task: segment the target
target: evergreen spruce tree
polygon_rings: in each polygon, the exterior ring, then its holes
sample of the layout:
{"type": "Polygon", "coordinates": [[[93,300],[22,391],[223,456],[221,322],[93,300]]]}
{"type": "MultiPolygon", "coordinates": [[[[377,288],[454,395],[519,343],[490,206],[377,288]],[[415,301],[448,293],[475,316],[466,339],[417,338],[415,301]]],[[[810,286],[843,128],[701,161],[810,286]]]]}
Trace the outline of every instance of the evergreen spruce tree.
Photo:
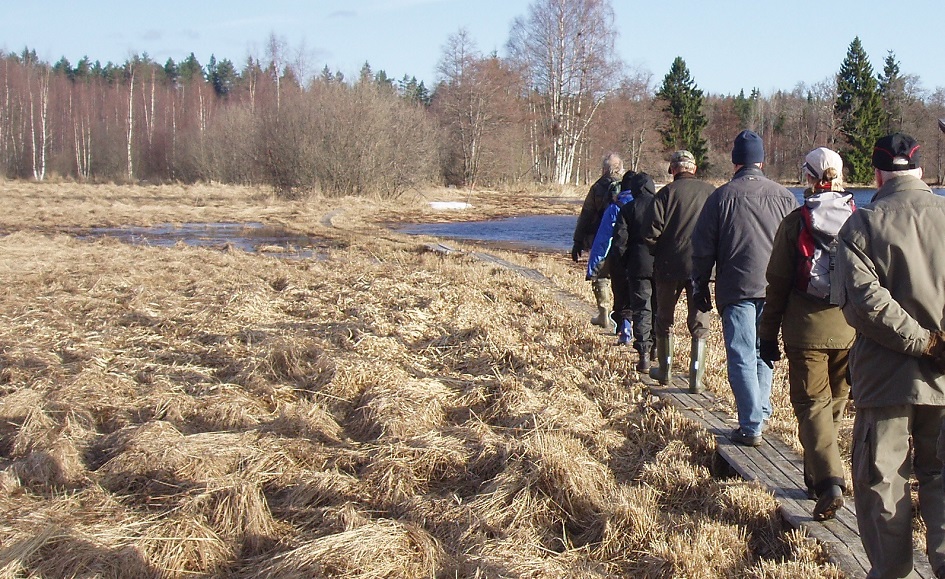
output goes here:
{"type": "Polygon", "coordinates": [[[886,117],[877,81],[859,38],[855,37],[848,50],[837,77],[837,98],[834,109],[840,120],[840,131],[848,144],[841,152],[849,172],[848,180],[855,183],[867,183],[873,179],[873,169],[871,165],[871,155],[876,140],[883,135],[886,129],[886,117]]]}
{"type": "Polygon", "coordinates": [[[206,78],[213,87],[218,97],[224,98],[228,96],[238,80],[238,73],[232,62],[228,59],[223,60],[218,63],[212,54],[211,58],[206,68],[207,72],[206,78]]]}
{"type": "Polygon", "coordinates": [[[178,66],[172,58],[168,58],[163,68],[165,77],[172,85],[176,85],[180,74],[178,66]]]}
{"type": "Polygon", "coordinates": [[[698,166],[707,169],[707,142],[701,133],[708,123],[703,111],[704,98],[702,91],[697,88],[682,57],[676,57],[657,94],[657,98],[663,101],[662,110],[667,114],[668,120],[667,125],[660,131],[665,149],[673,151],[683,149],[689,150],[694,156],[698,166]]]}
{"type": "Polygon", "coordinates": [[[322,70],[319,78],[321,82],[327,84],[331,84],[334,80],[334,76],[327,64],[326,64],[322,70]]]}
{"type": "Polygon", "coordinates": [[[902,130],[903,118],[903,109],[906,101],[905,80],[900,73],[900,66],[893,52],[889,51],[884,62],[884,69],[878,80],[878,88],[887,117],[886,132],[890,133],[902,130]]]}

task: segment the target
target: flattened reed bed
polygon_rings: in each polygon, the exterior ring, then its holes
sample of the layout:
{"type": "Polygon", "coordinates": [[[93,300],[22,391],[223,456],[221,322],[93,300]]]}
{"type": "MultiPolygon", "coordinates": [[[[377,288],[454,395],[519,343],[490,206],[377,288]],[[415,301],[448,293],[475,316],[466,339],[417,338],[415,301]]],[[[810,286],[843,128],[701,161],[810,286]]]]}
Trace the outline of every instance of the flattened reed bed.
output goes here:
{"type": "MultiPolygon", "coordinates": [[[[14,257],[0,267],[0,393],[0,562],[0,576],[62,576],[70,568],[103,577],[266,576],[415,577],[832,576],[816,547],[781,529],[771,496],[742,481],[717,481],[707,474],[714,441],[671,409],[653,401],[635,378],[634,358],[554,301],[553,289],[466,257],[428,254],[418,242],[373,228],[362,215],[398,215],[392,207],[361,199],[279,204],[253,191],[87,187],[81,196],[18,184],[9,200],[37,206],[12,210],[24,229],[0,239],[0,251],[14,257]],[[49,232],[47,217],[56,214],[66,227],[98,222],[237,220],[256,211],[309,234],[317,230],[331,248],[327,261],[282,261],[264,256],[202,249],[133,247],[106,240],[83,242],[49,232]],[[347,231],[322,226],[321,215],[336,209],[347,231]],[[190,194],[213,202],[196,207],[190,194]],[[65,522],[62,532],[52,532],[53,520],[65,522]]],[[[534,263],[558,285],[591,296],[566,258],[539,256],[534,263]]]]}

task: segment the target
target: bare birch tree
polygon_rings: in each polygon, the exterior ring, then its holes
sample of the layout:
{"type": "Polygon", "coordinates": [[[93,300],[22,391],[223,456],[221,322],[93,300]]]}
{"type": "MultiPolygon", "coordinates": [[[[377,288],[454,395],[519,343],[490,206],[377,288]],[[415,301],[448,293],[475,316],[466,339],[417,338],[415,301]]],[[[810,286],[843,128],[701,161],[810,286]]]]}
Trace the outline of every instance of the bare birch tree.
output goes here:
{"type": "Polygon", "coordinates": [[[48,146],[49,121],[48,116],[50,70],[48,66],[40,64],[29,64],[27,74],[27,90],[28,94],[32,171],[33,178],[38,181],[44,180],[46,172],[46,158],[48,146]]]}
{"type": "Polygon", "coordinates": [[[621,65],[614,48],[616,33],[613,9],[609,0],[536,0],[529,6],[527,16],[517,18],[513,23],[508,44],[511,61],[520,68],[530,87],[529,108],[534,113],[533,142],[540,179],[562,184],[572,181],[577,153],[583,137],[603,99],[619,85],[618,75],[621,65]]]}
{"type": "Polygon", "coordinates": [[[92,149],[92,132],[91,107],[89,101],[91,94],[86,85],[82,82],[73,93],[70,93],[70,110],[72,119],[73,139],[75,154],[76,172],[79,179],[88,180],[91,175],[92,149]]]}
{"type": "Polygon", "coordinates": [[[128,107],[127,122],[126,126],[127,132],[127,178],[130,180],[134,178],[133,151],[134,121],[134,89],[136,72],[136,68],[132,63],[128,68],[128,107]]]}

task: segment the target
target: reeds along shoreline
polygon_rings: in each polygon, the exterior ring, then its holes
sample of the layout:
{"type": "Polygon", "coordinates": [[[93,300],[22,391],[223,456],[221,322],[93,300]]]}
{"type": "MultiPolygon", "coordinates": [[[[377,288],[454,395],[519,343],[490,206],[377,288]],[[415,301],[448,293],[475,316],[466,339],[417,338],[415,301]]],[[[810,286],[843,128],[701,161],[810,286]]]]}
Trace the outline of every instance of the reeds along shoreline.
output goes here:
{"type": "MultiPolygon", "coordinates": [[[[372,224],[424,211],[420,201],[386,205],[375,200],[320,200],[283,203],[260,192],[231,188],[46,186],[6,183],[0,252],[0,481],[3,523],[0,527],[0,576],[205,577],[669,577],[839,577],[814,545],[782,527],[772,496],[743,481],[711,477],[712,437],[648,395],[633,370],[634,358],[554,299],[553,289],[467,256],[430,254],[417,239],[400,237],[372,224]],[[127,246],[110,240],[78,241],[56,229],[93,224],[244,220],[251,214],[324,239],[327,260],[283,260],[235,251],[127,246]]],[[[502,254],[504,258],[536,268],[568,292],[591,295],[565,256],[502,254]]],[[[706,383],[725,396],[720,344],[706,383]]],[[[475,203],[498,211],[503,199],[481,194],[475,203]]],[[[790,417],[781,392],[779,415],[790,417]]]]}

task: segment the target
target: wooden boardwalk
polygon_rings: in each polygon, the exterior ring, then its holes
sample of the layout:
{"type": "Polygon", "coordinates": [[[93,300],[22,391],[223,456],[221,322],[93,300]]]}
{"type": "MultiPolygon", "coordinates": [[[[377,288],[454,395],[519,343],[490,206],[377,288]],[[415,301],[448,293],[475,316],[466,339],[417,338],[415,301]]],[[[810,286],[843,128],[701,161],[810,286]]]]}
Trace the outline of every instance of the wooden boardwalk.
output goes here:
{"type": "MultiPolygon", "coordinates": [[[[794,528],[802,528],[823,546],[831,561],[846,575],[853,578],[865,577],[870,567],[859,537],[852,497],[845,497],[844,506],[838,511],[835,519],[823,522],[813,521],[811,513],[815,501],[808,499],[803,482],[803,461],[801,456],[777,437],[766,437],[762,446],[753,448],[736,445],[727,439],[735,424],[731,416],[717,409],[711,394],[689,395],[687,380],[681,376],[675,376],[671,385],[663,386],[648,379],[644,379],[653,394],[670,403],[688,418],[703,426],[717,438],[718,455],[739,475],[746,480],[756,481],[771,492],[777,500],[782,518],[794,528]]],[[[935,579],[924,551],[915,553],[916,571],[922,579],[935,579]]]]}
{"type": "MultiPolygon", "coordinates": [[[[807,535],[821,544],[830,560],[849,578],[865,578],[870,566],[859,537],[852,497],[845,497],[844,505],[833,520],[822,522],[813,521],[811,513],[815,501],[808,499],[803,483],[803,461],[799,454],[777,437],[769,436],[759,448],[744,447],[733,443],[726,438],[736,424],[732,417],[719,409],[710,393],[689,395],[687,377],[676,375],[671,385],[663,386],[645,377],[641,379],[654,395],[669,402],[686,417],[701,425],[716,437],[718,455],[729,468],[746,480],[755,481],[771,492],[778,503],[781,516],[792,528],[803,528],[807,535]]],[[[596,313],[584,299],[555,287],[554,282],[533,269],[514,264],[485,252],[468,252],[471,257],[518,273],[552,290],[556,299],[577,313],[590,317],[596,313]]],[[[916,574],[923,579],[935,579],[925,553],[917,550],[914,557],[916,574]]],[[[463,253],[443,243],[426,245],[428,250],[444,254],[463,253]]]]}

